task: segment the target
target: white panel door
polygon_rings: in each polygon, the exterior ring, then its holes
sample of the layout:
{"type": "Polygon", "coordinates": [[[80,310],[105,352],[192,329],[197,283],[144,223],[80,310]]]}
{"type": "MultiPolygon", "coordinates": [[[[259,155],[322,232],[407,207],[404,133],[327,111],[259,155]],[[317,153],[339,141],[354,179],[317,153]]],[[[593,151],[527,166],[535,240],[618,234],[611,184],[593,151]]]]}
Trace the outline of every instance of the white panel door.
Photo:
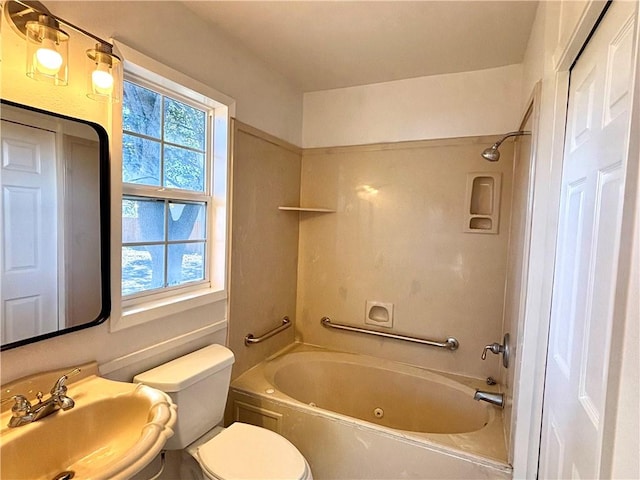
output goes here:
{"type": "Polygon", "coordinates": [[[628,137],[633,55],[634,25],[636,2],[619,1],[613,3],[571,72],[560,212],[546,378],[539,477],[544,479],[599,478],[608,368],[622,213],[628,137]]]}
{"type": "Polygon", "coordinates": [[[18,341],[30,337],[57,330],[58,322],[57,216],[55,135],[51,132],[2,120],[0,184],[2,191],[0,198],[0,209],[2,233],[0,240],[1,269],[0,284],[1,295],[0,330],[2,344],[18,341]]]}

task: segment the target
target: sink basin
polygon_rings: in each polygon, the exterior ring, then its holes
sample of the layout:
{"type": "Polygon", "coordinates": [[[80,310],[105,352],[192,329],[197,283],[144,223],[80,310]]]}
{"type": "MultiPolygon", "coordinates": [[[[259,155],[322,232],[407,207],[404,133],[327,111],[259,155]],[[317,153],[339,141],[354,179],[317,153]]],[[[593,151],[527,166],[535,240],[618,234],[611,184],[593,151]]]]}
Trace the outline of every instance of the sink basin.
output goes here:
{"type": "MultiPolygon", "coordinates": [[[[96,364],[89,364],[89,375],[86,366],[81,367],[84,376],[73,383],[74,377],[69,378],[67,395],[75,401],[75,407],[66,411],[58,411],[45,418],[24,426],[10,428],[6,426],[11,416],[10,406],[5,406],[0,419],[2,426],[0,433],[0,479],[54,479],[63,472],[74,472],[74,479],[125,479],[132,476],[153,460],[173,433],[172,428],[176,419],[176,407],[165,393],[146,386],[108,380],[98,376],[96,364]]],[[[43,374],[48,381],[42,381],[36,376],[3,387],[3,398],[20,392],[33,400],[37,391],[48,392],[53,383],[50,379],[57,378],[68,370],[43,374]]]]}

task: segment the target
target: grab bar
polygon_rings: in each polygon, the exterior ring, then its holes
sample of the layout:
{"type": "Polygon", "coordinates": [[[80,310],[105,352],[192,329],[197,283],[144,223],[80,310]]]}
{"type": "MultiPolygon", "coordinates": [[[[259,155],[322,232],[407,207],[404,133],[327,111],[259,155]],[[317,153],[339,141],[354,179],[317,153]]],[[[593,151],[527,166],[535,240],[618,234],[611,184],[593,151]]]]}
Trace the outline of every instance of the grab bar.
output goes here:
{"type": "Polygon", "coordinates": [[[321,320],[321,324],[326,327],[378,336],[427,345],[447,349],[453,351],[459,348],[459,343],[457,339],[453,337],[448,337],[444,342],[440,342],[421,338],[402,335],[391,333],[383,332],[356,327],[340,324],[332,323],[330,317],[323,317],[321,320]]]}
{"type": "Polygon", "coordinates": [[[244,343],[247,347],[248,346],[259,343],[287,329],[292,325],[290,321],[288,316],[284,316],[282,320],[282,324],[278,327],[266,333],[259,337],[254,337],[254,335],[250,333],[245,336],[244,343]]]}

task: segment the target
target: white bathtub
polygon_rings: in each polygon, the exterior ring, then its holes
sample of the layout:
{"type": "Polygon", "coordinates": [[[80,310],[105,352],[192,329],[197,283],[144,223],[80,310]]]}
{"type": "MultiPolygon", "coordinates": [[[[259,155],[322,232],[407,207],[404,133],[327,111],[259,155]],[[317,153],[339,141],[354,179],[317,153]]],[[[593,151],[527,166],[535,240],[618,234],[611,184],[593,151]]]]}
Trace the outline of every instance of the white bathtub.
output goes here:
{"type": "Polygon", "coordinates": [[[488,389],[486,385],[477,379],[437,373],[424,369],[367,356],[329,351],[300,343],[285,352],[258,365],[232,382],[227,421],[236,420],[263,426],[282,434],[298,447],[309,462],[315,479],[484,478],[511,478],[511,467],[507,464],[500,408],[474,401],[472,397],[476,388],[488,389]]]}

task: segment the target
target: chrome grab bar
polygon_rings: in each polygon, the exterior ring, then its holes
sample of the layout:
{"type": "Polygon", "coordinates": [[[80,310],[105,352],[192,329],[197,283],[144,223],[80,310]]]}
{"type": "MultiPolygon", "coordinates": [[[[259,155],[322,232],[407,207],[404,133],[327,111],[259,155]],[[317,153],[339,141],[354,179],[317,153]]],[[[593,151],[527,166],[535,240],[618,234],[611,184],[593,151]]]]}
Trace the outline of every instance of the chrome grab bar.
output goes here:
{"type": "Polygon", "coordinates": [[[330,317],[323,317],[321,320],[321,324],[326,327],[378,336],[427,345],[447,349],[453,351],[459,348],[459,343],[457,339],[453,337],[448,337],[444,342],[440,342],[421,338],[402,335],[391,333],[383,332],[340,324],[332,323],[330,317]]]}
{"type": "Polygon", "coordinates": [[[245,336],[244,342],[245,346],[250,346],[250,345],[259,343],[289,328],[292,324],[288,316],[282,317],[282,324],[278,327],[258,337],[254,337],[254,335],[250,333],[245,336]]]}

